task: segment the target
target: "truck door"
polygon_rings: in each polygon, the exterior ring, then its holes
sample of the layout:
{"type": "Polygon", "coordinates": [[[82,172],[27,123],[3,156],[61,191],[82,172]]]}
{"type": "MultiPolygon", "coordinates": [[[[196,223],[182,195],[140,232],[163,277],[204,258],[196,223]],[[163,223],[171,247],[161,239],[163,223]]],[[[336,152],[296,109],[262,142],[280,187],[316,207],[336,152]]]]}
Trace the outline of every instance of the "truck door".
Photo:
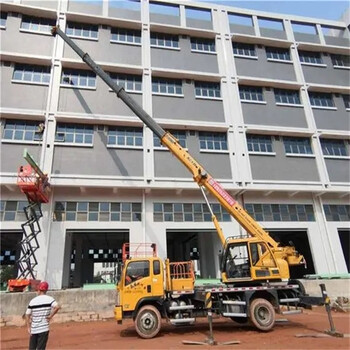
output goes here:
{"type": "Polygon", "coordinates": [[[123,294],[122,302],[124,311],[133,311],[135,308],[139,300],[143,298],[152,296],[152,277],[150,271],[150,260],[139,260],[137,261],[130,261],[126,268],[124,283],[123,294]]]}

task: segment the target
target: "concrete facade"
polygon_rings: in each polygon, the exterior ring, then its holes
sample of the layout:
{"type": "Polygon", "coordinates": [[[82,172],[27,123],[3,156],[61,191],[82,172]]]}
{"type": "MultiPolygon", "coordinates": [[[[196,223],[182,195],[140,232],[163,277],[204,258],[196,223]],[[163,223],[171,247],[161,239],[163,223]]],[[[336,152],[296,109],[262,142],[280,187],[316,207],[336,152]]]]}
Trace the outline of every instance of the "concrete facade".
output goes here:
{"type": "MultiPolygon", "coordinates": [[[[88,68],[61,39],[45,32],[21,28],[25,18],[44,18],[66,30],[69,23],[97,26],[97,38],[72,36],[73,40],[108,72],[143,78],[141,91],[131,91],[131,95],[163,128],[185,132],[187,149],[225,189],[243,205],[267,205],[288,208],[289,219],[284,219],[283,213],[257,220],[267,229],[280,235],[285,231],[302,233],[308,243],[306,254],[310,255],[313,267],[312,273],[323,274],[348,273],[350,224],[349,187],[350,183],[349,120],[349,36],[347,23],[246,10],[213,4],[182,1],[142,1],[120,9],[120,2],[106,0],[92,3],[66,0],[50,1],[28,1],[15,0],[2,3],[1,48],[1,165],[2,237],[21,231],[21,220],[6,215],[11,203],[26,200],[16,186],[17,168],[25,162],[21,156],[26,147],[49,176],[52,187],[49,204],[43,205],[42,231],[39,238],[37,278],[48,280],[53,290],[70,286],[72,253],[88,254],[90,246],[73,242],[70,235],[94,233],[97,237],[111,231],[112,235],[128,234],[130,242],[155,242],[160,256],[167,257],[167,234],[178,231],[180,236],[195,233],[201,253],[202,274],[217,278],[219,273],[218,243],[211,220],[199,219],[195,207],[205,202],[187,170],[166,150],[154,146],[152,134],[97,76],[95,86],[71,86],[62,81],[62,71],[87,72],[88,68]],[[5,138],[5,132],[10,121],[46,123],[42,141],[5,138]],[[93,126],[92,141],[86,144],[57,141],[61,125],[93,126]],[[22,64],[46,67],[50,73],[50,80],[46,83],[14,79],[14,71],[22,64]],[[142,131],[141,145],[110,145],[109,139],[112,128],[127,128],[128,133],[142,131]],[[200,143],[201,137],[209,133],[224,134],[227,145],[224,149],[203,149],[200,143]],[[289,137],[307,139],[312,150],[310,154],[286,152],[285,140],[289,137]],[[250,135],[269,136],[273,152],[250,151],[247,144],[250,135]],[[182,93],[154,92],[152,83],[157,79],[181,81],[182,93]],[[140,33],[140,42],[123,42],[112,40],[111,32],[115,28],[140,33]],[[341,141],[346,154],[328,155],[323,153],[322,140],[341,141]],[[196,91],[197,84],[220,84],[220,97],[199,96],[196,91]],[[275,92],[281,90],[298,92],[299,103],[277,103],[275,92]],[[240,93],[242,87],[262,88],[263,101],[242,99],[240,93]],[[309,99],[312,93],[332,98],[333,106],[317,106],[309,99]],[[293,218],[291,207],[303,210],[310,205],[314,214],[311,219],[293,218]],[[190,47],[195,40],[215,43],[215,51],[196,50],[190,47]],[[300,57],[301,52],[318,53],[323,63],[304,63],[300,57]],[[287,50],[290,57],[286,60],[269,58],[267,52],[271,47],[277,50],[287,50]],[[232,43],[238,43],[254,49],[254,55],[233,53],[232,43]],[[82,203],[98,203],[96,221],[90,209],[80,210],[82,203]],[[295,24],[315,27],[315,34],[295,31],[295,24]],[[280,22],[282,29],[266,28],[261,21],[280,22]],[[63,219],[57,217],[57,204],[64,203],[63,219]],[[183,219],[176,220],[176,204],[181,204],[183,219]],[[156,204],[161,204],[163,219],[157,222],[156,204]],[[336,220],[325,212],[328,207],[339,212],[336,220]],[[173,35],[177,38],[177,47],[165,46],[173,35]],[[239,17],[248,18],[251,25],[244,25],[233,19],[239,17]],[[186,204],[192,206],[190,219],[186,219],[186,204]],[[158,34],[158,45],[151,44],[153,32],[158,34]],[[344,58],[344,65],[334,63],[334,56],[344,58]],[[100,203],[108,203],[107,220],[100,203]],[[113,202],[118,209],[113,220],[113,202]],[[153,5],[158,5],[160,11],[153,11],[153,5]],[[164,208],[171,204],[171,213],[164,208]]],[[[243,231],[234,220],[225,220],[222,212],[221,225],[226,236],[241,235],[243,231]]],[[[83,262],[76,258],[74,262],[76,267],[83,262]]]]}

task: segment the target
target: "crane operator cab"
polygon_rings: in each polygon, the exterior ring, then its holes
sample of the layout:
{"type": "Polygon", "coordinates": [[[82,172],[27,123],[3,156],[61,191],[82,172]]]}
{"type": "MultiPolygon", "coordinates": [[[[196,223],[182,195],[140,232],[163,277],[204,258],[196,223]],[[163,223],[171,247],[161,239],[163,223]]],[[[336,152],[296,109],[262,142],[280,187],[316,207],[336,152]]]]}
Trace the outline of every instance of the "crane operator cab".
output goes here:
{"type": "Polygon", "coordinates": [[[244,239],[236,239],[234,241],[228,241],[221,260],[222,282],[235,282],[257,280],[281,279],[278,266],[275,258],[266,242],[259,241],[252,237],[244,239]]]}

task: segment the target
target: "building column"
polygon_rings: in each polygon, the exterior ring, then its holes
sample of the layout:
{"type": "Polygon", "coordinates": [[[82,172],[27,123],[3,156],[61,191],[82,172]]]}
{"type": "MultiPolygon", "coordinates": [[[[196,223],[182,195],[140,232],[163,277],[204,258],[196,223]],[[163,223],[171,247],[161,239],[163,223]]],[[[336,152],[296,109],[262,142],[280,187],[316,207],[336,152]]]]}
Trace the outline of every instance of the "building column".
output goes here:
{"type": "Polygon", "coordinates": [[[323,208],[323,204],[321,196],[313,195],[313,203],[315,214],[315,219],[318,224],[319,228],[319,239],[312,242],[317,245],[321,243],[323,247],[324,252],[324,258],[326,262],[327,267],[327,271],[321,271],[318,273],[338,273],[337,264],[336,262],[337,258],[333,249],[333,245],[327,225],[327,223],[323,208]]]}
{"type": "Polygon", "coordinates": [[[83,243],[83,256],[82,263],[83,261],[83,266],[82,270],[80,274],[81,278],[81,286],[83,286],[83,284],[89,283],[93,283],[94,267],[94,260],[89,258],[89,250],[91,247],[90,248],[89,243],[86,239],[83,243]]]}
{"type": "Polygon", "coordinates": [[[82,238],[80,235],[76,235],[75,238],[75,258],[74,263],[75,263],[74,267],[73,282],[73,287],[81,286],[82,278],[82,269],[83,263],[82,265],[83,245],[82,238]]]}
{"type": "Polygon", "coordinates": [[[261,36],[260,29],[258,21],[258,17],[255,15],[253,15],[252,18],[254,28],[255,32],[255,34],[258,38],[259,37],[261,36]]]}

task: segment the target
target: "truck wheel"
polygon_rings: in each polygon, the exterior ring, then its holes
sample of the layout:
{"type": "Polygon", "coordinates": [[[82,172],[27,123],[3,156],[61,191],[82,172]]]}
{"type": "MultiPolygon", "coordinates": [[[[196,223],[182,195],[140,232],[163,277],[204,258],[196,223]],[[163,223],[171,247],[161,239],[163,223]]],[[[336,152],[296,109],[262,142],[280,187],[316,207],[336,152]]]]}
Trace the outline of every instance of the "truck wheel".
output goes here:
{"type": "Polygon", "coordinates": [[[293,279],[295,280],[289,280],[288,284],[290,285],[297,284],[299,286],[299,290],[302,295],[309,295],[305,293],[307,292],[306,291],[304,286],[301,281],[297,280],[293,279]]]}
{"type": "Polygon", "coordinates": [[[161,326],[161,316],[157,308],[151,305],[146,305],[141,308],[138,312],[135,321],[135,328],[140,337],[147,339],[152,338],[156,336],[160,330],[161,326]]]}
{"type": "Polygon", "coordinates": [[[251,320],[255,327],[262,331],[268,331],[272,329],[275,323],[275,311],[273,307],[270,302],[266,300],[261,298],[256,298],[258,299],[253,300],[250,306],[250,316],[251,320]]]}

